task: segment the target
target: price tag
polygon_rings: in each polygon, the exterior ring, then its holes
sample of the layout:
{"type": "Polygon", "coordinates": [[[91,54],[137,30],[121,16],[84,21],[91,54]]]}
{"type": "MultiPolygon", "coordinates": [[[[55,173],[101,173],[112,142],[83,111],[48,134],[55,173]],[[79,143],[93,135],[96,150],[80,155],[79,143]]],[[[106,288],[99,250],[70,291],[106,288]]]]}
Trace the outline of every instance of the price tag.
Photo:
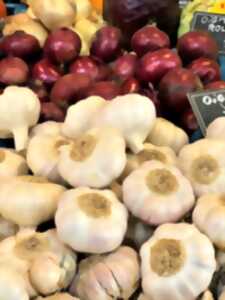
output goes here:
{"type": "Polygon", "coordinates": [[[216,90],[200,92],[189,93],[188,98],[197,119],[202,132],[205,136],[206,130],[209,124],[217,118],[223,116],[225,116],[225,89],[219,89],[221,90],[216,90]]]}
{"type": "Polygon", "coordinates": [[[193,30],[200,30],[207,31],[213,35],[213,36],[217,41],[219,46],[220,54],[225,54],[225,15],[223,14],[219,14],[200,12],[196,12],[194,15],[191,26],[192,31],[193,30]]]}

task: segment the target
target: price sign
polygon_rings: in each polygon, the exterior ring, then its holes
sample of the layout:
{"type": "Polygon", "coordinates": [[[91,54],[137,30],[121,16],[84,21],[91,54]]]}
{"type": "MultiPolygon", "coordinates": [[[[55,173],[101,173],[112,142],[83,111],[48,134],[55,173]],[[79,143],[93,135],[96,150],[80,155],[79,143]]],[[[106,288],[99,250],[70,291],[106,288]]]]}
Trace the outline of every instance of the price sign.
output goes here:
{"type": "Polygon", "coordinates": [[[213,36],[217,41],[219,46],[220,54],[225,54],[225,15],[223,14],[219,14],[200,12],[196,12],[194,15],[192,22],[191,29],[194,30],[200,30],[207,31],[213,35],[213,36]]]}
{"type": "Polygon", "coordinates": [[[205,135],[208,125],[217,118],[223,116],[225,116],[225,89],[219,89],[221,90],[216,90],[200,92],[189,93],[188,98],[197,119],[202,132],[205,135]]]}

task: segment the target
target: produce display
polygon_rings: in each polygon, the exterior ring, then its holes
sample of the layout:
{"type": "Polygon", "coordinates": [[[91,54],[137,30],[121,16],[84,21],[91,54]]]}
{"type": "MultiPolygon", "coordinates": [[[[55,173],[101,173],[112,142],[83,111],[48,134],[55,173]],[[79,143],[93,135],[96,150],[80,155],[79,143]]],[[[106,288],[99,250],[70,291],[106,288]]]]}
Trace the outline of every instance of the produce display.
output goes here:
{"type": "MultiPolygon", "coordinates": [[[[0,47],[0,142],[11,141],[10,147],[5,143],[0,149],[0,300],[225,300],[225,184],[225,117],[218,117],[208,126],[205,137],[191,143],[191,136],[199,127],[187,97],[188,92],[203,91],[225,88],[218,59],[219,51],[217,43],[209,33],[199,31],[185,32],[176,41],[180,12],[178,2],[174,0],[117,1],[105,0],[26,0],[27,11],[6,17],[0,47]]],[[[215,6],[209,1],[194,0],[183,9],[180,32],[186,31],[193,12],[204,6],[207,11],[215,11],[215,6]]]]}

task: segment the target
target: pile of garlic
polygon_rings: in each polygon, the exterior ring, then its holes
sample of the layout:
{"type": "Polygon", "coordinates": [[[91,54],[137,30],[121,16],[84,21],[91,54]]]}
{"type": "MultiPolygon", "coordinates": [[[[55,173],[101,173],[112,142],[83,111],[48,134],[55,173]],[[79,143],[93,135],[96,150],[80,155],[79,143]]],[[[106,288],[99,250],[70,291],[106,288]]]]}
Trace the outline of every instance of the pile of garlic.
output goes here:
{"type": "MultiPolygon", "coordinates": [[[[156,118],[155,107],[148,98],[134,93],[107,101],[99,97],[89,97],[69,107],[64,123],[50,122],[36,125],[36,117],[25,118],[26,124],[14,115],[0,124],[0,136],[4,138],[13,134],[16,142],[16,149],[0,149],[0,299],[7,300],[164,300],[225,300],[225,283],[219,278],[224,276],[225,264],[225,139],[224,134],[225,118],[219,118],[209,126],[206,138],[190,145],[185,132],[162,118],[156,118]]],[[[30,104],[36,101],[29,93],[31,100],[21,99],[21,114],[26,115],[28,105],[33,109],[33,114],[38,113],[38,108],[30,104]]],[[[6,90],[5,104],[11,97],[6,90]]]]}

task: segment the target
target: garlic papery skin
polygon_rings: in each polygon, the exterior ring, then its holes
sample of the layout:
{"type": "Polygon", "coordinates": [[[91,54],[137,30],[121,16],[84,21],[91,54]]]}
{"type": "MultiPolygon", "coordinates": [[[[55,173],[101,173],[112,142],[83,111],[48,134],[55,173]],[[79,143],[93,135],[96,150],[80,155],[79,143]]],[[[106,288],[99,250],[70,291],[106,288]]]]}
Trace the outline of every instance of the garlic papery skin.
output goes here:
{"type": "Polygon", "coordinates": [[[33,174],[37,176],[41,176],[46,178],[52,182],[59,183],[59,184],[64,182],[59,173],[58,168],[58,164],[60,153],[60,147],[67,144],[73,143],[68,140],[60,135],[44,135],[39,134],[41,135],[37,135],[30,139],[27,149],[27,162],[29,167],[33,173],[33,174]]]}
{"type": "Polygon", "coordinates": [[[21,155],[17,154],[14,150],[8,149],[0,148],[0,178],[7,177],[22,175],[24,175],[28,174],[28,167],[26,161],[21,155]]]}
{"type": "Polygon", "coordinates": [[[143,144],[153,127],[156,117],[156,110],[154,104],[147,97],[136,94],[130,94],[123,96],[119,96],[115,98],[105,106],[99,114],[98,114],[92,124],[97,127],[102,126],[109,126],[114,127],[119,129],[123,135],[127,143],[127,145],[133,153],[137,153],[144,149],[144,145],[143,144]]]}
{"type": "Polygon", "coordinates": [[[61,198],[55,216],[56,227],[59,236],[62,241],[76,251],[80,252],[95,253],[105,253],[113,250],[120,246],[124,238],[127,228],[128,213],[125,207],[110,190],[97,190],[81,187],[64,193],[61,198]],[[73,231],[76,234],[72,234],[73,231]]]}
{"type": "Polygon", "coordinates": [[[114,252],[107,255],[95,256],[91,256],[86,259],[82,260],[79,266],[79,270],[70,288],[70,293],[77,295],[82,299],[89,300],[95,299],[96,300],[128,299],[129,299],[135,291],[137,289],[140,277],[140,272],[138,256],[136,252],[131,247],[120,247],[114,252]]]}
{"type": "Polygon", "coordinates": [[[168,166],[158,161],[151,161],[145,163],[127,177],[123,183],[123,202],[132,214],[139,219],[150,225],[159,225],[168,222],[175,222],[181,219],[193,207],[195,200],[193,190],[189,182],[175,166],[168,166]]]}
{"type": "Polygon", "coordinates": [[[77,298],[70,295],[71,294],[65,293],[56,293],[56,294],[46,297],[39,297],[35,300],[81,300],[77,298]]]}
{"type": "Polygon", "coordinates": [[[225,193],[225,187],[224,183],[225,177],[225,159],[224,155],[225,151],[225,141],[213,139],[212,140],[206,139],[202,139],[192,144],[184,146],[179,155],[179,165],[181,169],[185,175],[191,182],[195,192],[197,196],[210,193],[225,193]]]}
{"type": "Polygon", "coordinates": [[[213,274],[216,269],[215,251],[211,242],[204,234],[200,233],[194,225],[183,223],[177,224],[164,224],[157,228],[152,238],[143,245],[140,252],[141,258],[142,286],[143,292],[153,300],[191,300],[195,299],[203,292],[207,289],[212,279],[213,274]]]}
{"type": "Polygon", "coordinates": [[[26,289],[26,284],[23,278],[19,273],[12,269],[5,266],[0,268],[0,296],[1,300],[30,300],[29,295],[26,289]]]}
{"type": "Polygon", "coordinates": [[[17,225],[7,220],[0,216],[0,241],[4,240],[4,239],[14,235],[18,232],[19,228],[17,225]]]}
{"type": "Polygon", "coordinates": [[[207,235],[214,244],[221,250],[225,249],[225,238],[224,234],[225,228],[225,194],[208,194],[204,195],[198,199],[196,206],[193,212],[192,218],[194,223],[203,233],[207,235]]]}
{"type": "Polygon", "coordinates": [[[61,130],[62,126],[63,123],[52,121],[48,121],[37,125],[33,127],[29,135],[30,139],[31,138],[37,135],[50,135],[57,136],[61,134],[61,130]]]}
{"type": "Polygon", "coordinates": [[[34,126],[38,121],[40,113],[40,102],[36,94],[30,89],[26,87],[8,86],[0,96],[0,110],[1,114],[0,123],[0,131],[4,131],[12,133],[15,141],[15,147],[17,151],[23,150],[26,148],[28,140],[28,131],[29,127],[34,126]]]}
{"type": "Polygon", "coordinates": [[[225,117],[220,117],[218,118],[217,118],[208,126],[206,134],[206,138],[211,139],[220,139],[225,140],[225,117]]]}
{"type": "Polygon", "coordinates": [[[59,185],[48,182],[46,179],[38,177],[32,176],[16,176],[18,177],[13,177],[9,180],[3,181],[0,184],[0,214],[6,219],[20,226],[35,227],[44,222],[49,220],[53,218],[58,204],[59,199],[62,194],[65,190],[65,188],[59,185]]]}
{"type": "Polygon", "coordinates": [[[144,145],[144,149],[140,152],[137,154],[127,154],[127,163],[125,168],[122,174],[118,180],[123,181],[128,175],[139,167],[145,162],[154,160],[159,161],[168,165],[175,165],[177,164],[177,160],[175,152],[172,149],[168,147],[162,147],[153,145],[149,143],[145,143],[144,145]]]}
{"type": "Polygon", "coordinates": [[[79,136],[91,128],[91,121],[95,115],[101,111],[101,109],[108,103],[103,98],[96,96],[92,96],[90,97],[89,97],[84,100],[80,101],[73,105],[72,105],[68,108],[65,120],[62,126],[62,134],[70,138],[75,138],[79,136]]]}
{"type": "Polygon", "coordinates": [[[153,144],[157,146],[164,146],[169,147],[175,151],[175,153],[179,153],[179,152],[184,145],[188,144],[189,140],[188,136],[185,132],[185,131],[175,125],[167,120],[162,118],[157,118],[151,131],[149,135],[148,136],[146,141],[153,144]]]}
{"type": "Polygon", "coordinates": [[[76,12],[76,6],[74,1],[68,0],[44,0],[46,1],[40,0],[31,0],[29,3],[30,6],[32,11],[37,18],[42,22],[47,29],[52,30],[62,27],[70,27],[74,21],[75,20],[76,12]]]}
{"type": "Polygon", "coordinates": [[[77,138],[73,139],[73,144],[66,146],[60,148],[60,156],[58,166],[59,172],[63,179],[73,187],[86,186],[94,188],[103,188],[108,186],[121,175],[125,167],[127,158],[125,150],[126,146],[123,138],[118,130],[111,128],[97,128],[91,130],[77,138]]]}

